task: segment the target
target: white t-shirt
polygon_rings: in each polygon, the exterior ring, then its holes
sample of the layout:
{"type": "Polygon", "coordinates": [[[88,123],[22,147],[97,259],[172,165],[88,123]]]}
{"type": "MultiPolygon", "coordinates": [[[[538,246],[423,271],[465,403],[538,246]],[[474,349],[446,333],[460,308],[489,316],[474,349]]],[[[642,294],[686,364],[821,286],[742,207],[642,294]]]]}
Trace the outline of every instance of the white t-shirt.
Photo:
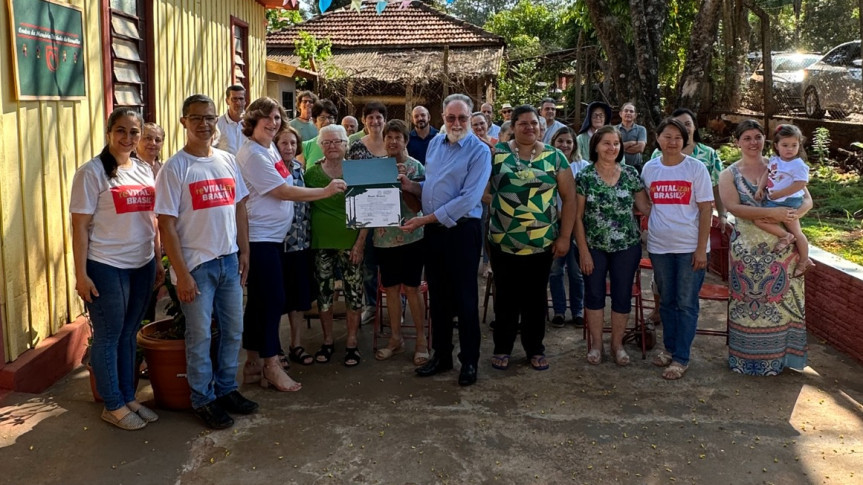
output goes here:
{"type": "MultiPolygon", "coordinates": [[[[233,155],[214,148],[210,157],[196,157],[181,149],[162,166],[156,181],[157,193],[155,207],[155,213],[177,217],[176,226],[185,263],[190,271],[203,263],[237,251],[236,203],[249,195],[233,155]]],[[[176,278],[172,269],[172,278],[176,278]]]]}
{"type": "Polygon", "coordinates": [[[657,254],[680,253],[693,253],[698,245],[699,214],[697,202],[710,202],[714,200],[710,176],[704,164],[696,159],[686,156],[682,162],[674,166],[663,165],[661,156],[649,161],[642,169],[642,178],[653,205],[649,216],[647,246],[648,252],[657,254]]]}
{"type": "Polygon", "coordinates": [[[293,178],[273,143],[267,149],[253,140],[247,140],[238,151],[236,159],[249,192],[249,198],[246,205],[248,213],[250,242],[283,242],[290,228],[294,214],[294,205],[292,201],[282,200],[267,193],[282,185],[293,186],[293,178]]]}
{"type": "Polygon", "coordinates": [[[215,147],[235,155],[247,138],[242,134],[243,126],[242,121],[235,122],[225,113],[217,119],[216,125],[220,132],[220,136],[213,145],[215,147]]]}
{"type": "Polygon", "coordinates": [[[89,228],[88,259],[122,269],[141,268],[154,257],[154,243],[155,231],[153,215],[155,195],[155,185],[151,168],[140,160],[133,158],[132,166],[126,169],[118,167],[116,177],[111,180],[107,177],[100,158],[96,157],[77,169],[73,180],[70,201],[70,213],[93,215],[89,228]]]}
{"type": "MultiPolygon", "coordinates": [[[[767,189],[769,193],[780,191],[790,186],[792,183],[800,181],[809,182],[809,168],[802,159],[796,158],[790,161],[784,161],[777,156],[770,157],[768,165],[768,172],[767,189]]],[[[805,191],[801,190],[790,195],[778,198],[772,198],[773,201],[778,202],[784,201],[790,197],[803,197],[805,191]]]]}

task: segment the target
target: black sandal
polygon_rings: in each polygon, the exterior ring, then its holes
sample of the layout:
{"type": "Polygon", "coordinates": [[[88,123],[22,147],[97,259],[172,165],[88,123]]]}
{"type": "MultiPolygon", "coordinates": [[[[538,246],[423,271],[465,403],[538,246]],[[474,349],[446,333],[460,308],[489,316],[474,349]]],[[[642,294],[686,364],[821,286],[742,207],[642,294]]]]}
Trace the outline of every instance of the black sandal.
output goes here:
{"type": "Polygon", "coordinates": [[[315,361],[319,363],[329,363],[334,353],[335,348],[333,344],[322,344],[320,349],[315,355],[315,361]]]}
{"type": "Polygon", "coordinates": [[[344,361],[344,365],[347,367],[351,367],[359,365],[361,361],[361,356],[359,352],[357,346],[352,348],[346,348],[346,353],[344,361]]]}
{"type": "Polygon", "coordinates": [[[295,347],[289,347],[289,357],[291,361],[305,365],[312,365],[314,362],[314,357],[310,354],[306,352],[302,346],[295,347]]]}

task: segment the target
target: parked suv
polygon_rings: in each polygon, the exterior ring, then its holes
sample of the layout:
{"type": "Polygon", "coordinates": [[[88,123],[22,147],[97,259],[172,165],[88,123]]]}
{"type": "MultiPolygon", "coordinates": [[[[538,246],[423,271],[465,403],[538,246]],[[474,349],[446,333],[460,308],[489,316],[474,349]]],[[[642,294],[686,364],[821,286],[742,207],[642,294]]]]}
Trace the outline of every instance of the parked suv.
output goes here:
{"type": "Polygon", "coordinates": [[[822,118],[828,110],[832,117],[838,119],[845,118],[849,112],[863,112],[863,80],[861,80],[861,41],[857,40],[839,45],[830,51],[819,61],[804,70],[803,85],[803,102],[807,115],[812,118],[822,118]]]}
{"type": "MultiPolygon", "coordinates": [[[[803,107],[802,103],[803,95],[802,86],[803,70],[821,59],[821,54],[789,52],[782,52],[772,54],[773,97],[779,110],[785,110],[803,107]]],[[[763,63],[760,63],[748,82],[748,101],[752,109],[761,110],[763,106],[763,63]]]]}

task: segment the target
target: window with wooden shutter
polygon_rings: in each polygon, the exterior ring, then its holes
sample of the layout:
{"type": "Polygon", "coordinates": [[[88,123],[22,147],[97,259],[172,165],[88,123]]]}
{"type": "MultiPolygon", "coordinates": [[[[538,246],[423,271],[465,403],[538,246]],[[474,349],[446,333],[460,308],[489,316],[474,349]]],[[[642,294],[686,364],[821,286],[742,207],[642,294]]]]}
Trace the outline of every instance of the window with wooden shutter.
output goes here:
{"type": "Polygon", "coordinates": [[[232,44],[232,83],[244,86],[247,92],[249,91],[248,52],[248,23],[232,16],[231,19],[232,44]]]}
{"type": "Polygon", "coordinates": [[[103,39],[104,66],[111,68],[106,70],[104,79],[106,103],[112,110],[119,107],[127,107],[137,109],[147,121],[153,121],[155,117],[151,95],[152,88],[148,71],[148,49],[153,43],[146,40],[149,26],[149,20],[152,16],[152,5],[148,6],[146,0],[103,0],[103,32],[107,32],[107,38],[103,39]]]}

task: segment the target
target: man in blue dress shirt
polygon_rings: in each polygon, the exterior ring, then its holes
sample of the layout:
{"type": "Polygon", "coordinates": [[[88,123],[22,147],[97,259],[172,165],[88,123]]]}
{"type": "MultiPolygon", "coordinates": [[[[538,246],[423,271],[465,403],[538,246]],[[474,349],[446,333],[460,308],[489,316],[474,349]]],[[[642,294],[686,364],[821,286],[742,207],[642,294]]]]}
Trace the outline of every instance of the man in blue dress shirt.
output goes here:
{"type": "Polygon", "coordinates": [[[476,383],[480,344],[477,273],[483,237],[480,218],[482,212],[481,199],[491,173],[491,153],[487,145],[470,131],[470,117],[473,107],[472,99],[462,94],[452,94],[443,101],[443,115],[447,135],[433,138],[429,144],[426,160],[426,181],[421,183],[413,182],[403,175],[399,176],[403,190],[421,198],[423,215],[407,220],[402,229],[408,233],[424,226],[425,255],[426,259],[425,269],[430,295],[434,354],[427,364],[415,370],[418,376],[426,377],[453,369],[453,318],[458,316],[461,369],[458,382],[462,387],[476,383]]]}

